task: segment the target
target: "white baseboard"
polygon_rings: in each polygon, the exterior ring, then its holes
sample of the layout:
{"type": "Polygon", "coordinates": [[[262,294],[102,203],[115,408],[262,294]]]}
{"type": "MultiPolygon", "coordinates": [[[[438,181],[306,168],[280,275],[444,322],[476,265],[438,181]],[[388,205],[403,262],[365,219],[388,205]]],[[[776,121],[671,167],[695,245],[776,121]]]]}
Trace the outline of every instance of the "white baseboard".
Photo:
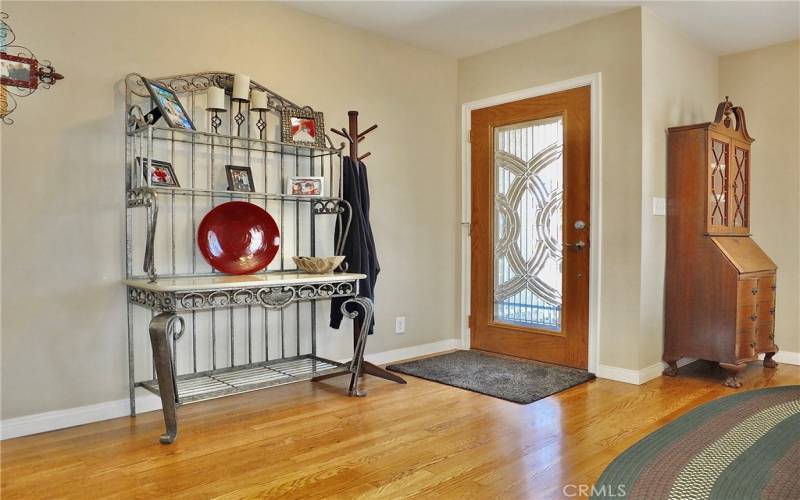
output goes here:
{"type": "MultiPolygon", "coordinates": [[[[616,367],[608,365],[600,365],[597,374],[598,378],[603,378],[636,385],[640,385],[661,375],[662,371],[668,365],[663,362],[659,362],[640,370],[634,370],[616,367]]],[[[677,363],[680,368],[696,360],[692,358],[683,358],[677,363]]]]}
{"type": "MultiPolygon", "coordinates": [[[[663,362],[659,362],[640,370],[634,370],[605,365],[600,365],[597,375],[600,378],[608,379],[631,384],[640,385],[645,383],[661,375],[662,371],[667,365],[663,362]]],[[[794,352],[779,352],[774,356],[774,360],[779,363],[795,365],[800,365],[800,353],[794,352]]],[[[680,368],[696,360],[692,358],[683,358],[677,363],[680,368]]]]}
{"type": "Polygon", "coordinates": [[[776,362],[781,363],[795,365],[800,365],[800,352],[789,352],[779,351],[773,358],[776,362]]]}
{"type": "MultiPolygon", "coordinates": [[[[2,420],[0,424],[0,440],[2,440],[44,432],[96,422],[130,415],[129,399],[119,400],[60,410],[45,412],[21,417],[2,420]]],[[[137,414],[161,409],[161,402],[159,398],[151,393],[142,390],[136,394],[137,414]]]]}
{"type": "Polygon", "coordinates": [[[452,338],[426,344],[419,345],[371,354],[366,354],[365,359],[376,365],[382,365],[433,354],[463,348],[461,339],[452,338]]]}
{"type": "MultiPolygon", "coordinates": [[[[129,399],[125,399],[60,410],[45,412],[21,417],[2,420],[0,424],[0,440],[24,436],[116,418],[128,416],[130,412],[129,399]]],[[[441,341],[382,352],[367,354],[364,358],[375,364],[384,364],[461,348],[461,339],[447,339],[441,341]]],[[[137,413],[142,413],[161,409],[161,401],[157,396],[142,389],[138,389],[136,397],[137,413]]]]}
{"type": "MultiPolygon", "coordinates": [[[[4,420],[0,424],[0,436],[2,440],[50,431],[129,415],[129,402],[127,398],[118,400],[62,410],[58,410],[4,420]]],[[[365,355],[367,359],[376,364],[386,364],[404,360],[462,348],[461,339],[446,339],[441,341],[365,355]]],[[[640,385],[659,376],[666,364],[661,362],[640,370],[634,370],[599,364],[597,377],[631,384],[640,385]]],[[[143,390],[139,390],[136,397],[137,413],[159,410],[161,406],[160,398],[143,390]]],[[[800,352],[778,352],[774,358],[779,363],[800,365],[800,352]]],[[[685,358],[678,361],[678,366],[684,366],[695,359],[685,358]]]]}

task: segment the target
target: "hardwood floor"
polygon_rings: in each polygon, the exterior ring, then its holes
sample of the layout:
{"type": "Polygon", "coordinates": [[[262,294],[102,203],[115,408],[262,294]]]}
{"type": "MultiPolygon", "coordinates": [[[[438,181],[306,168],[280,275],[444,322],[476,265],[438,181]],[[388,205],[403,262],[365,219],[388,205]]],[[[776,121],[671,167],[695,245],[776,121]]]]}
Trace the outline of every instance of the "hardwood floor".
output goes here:
{"type": "MultiPolygon", "coordinates": [[[[677,378],[660,377],[640,387],[599,379],[525,406],[410,377],[406,386],[367,377],[367,398],[345,398],[346,378],[291,385],[180,407],[178,442],[168,447],[157,443],[164,424],[158,411],[2,442],[2,498],[81,498],[116,497],[185,498],[212,497],[351,498],[355,497],[534,498],[561,498],[564,484],[591,484],[614,457],[645,435],[700,404],[737,391],[722,386],[724,371],[700,361],[682,369],[677,378]]],[[[744,386],[739,390],[800,383],[800,366],[785,365],[770,371],[754,363],[743,374],[744,386]]]]}

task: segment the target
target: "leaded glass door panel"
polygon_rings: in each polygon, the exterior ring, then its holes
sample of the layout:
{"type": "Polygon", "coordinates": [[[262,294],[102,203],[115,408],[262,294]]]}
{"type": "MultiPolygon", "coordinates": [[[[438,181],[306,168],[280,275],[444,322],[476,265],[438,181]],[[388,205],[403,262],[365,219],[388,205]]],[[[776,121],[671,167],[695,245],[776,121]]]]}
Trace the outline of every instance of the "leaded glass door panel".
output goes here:
{"type": "Polygon", "coordinates": [[[472,292],[470,325],[472,347],[505,354],[584,368],[588,365],[589,207],[589,181],[590,89],[586,87],[473,111],[471,136],[472,148],[472,292]]]}
{"type": "Polygon", "coordinates": [[[560,331],[562,302],[563,144],[563,116],[555,117],[494,128],[494,267],[494,322],[560,331]]]}
{"type": "Polygon", "coordinates": [[[750,180],[750,144],[738,141],[732,141],[731,145],[730,202],[730,229],[732,234],[750,234],[750,218],[749,208],[750,204],[750,194],[749,190],[750,180]]]}

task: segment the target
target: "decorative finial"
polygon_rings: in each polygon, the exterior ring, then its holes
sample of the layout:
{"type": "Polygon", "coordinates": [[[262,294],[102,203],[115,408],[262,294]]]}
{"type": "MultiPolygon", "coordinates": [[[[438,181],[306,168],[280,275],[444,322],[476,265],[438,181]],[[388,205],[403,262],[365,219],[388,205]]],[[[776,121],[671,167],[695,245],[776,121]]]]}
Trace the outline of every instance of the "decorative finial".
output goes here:
{"type": "Polygon", "coordinates": [[[726,128],[730,128],[732,123],[731,115],[733,106],[729,100],[729,96],[726,95],[724,105],[724,119],[723,123],[726,128]]]}

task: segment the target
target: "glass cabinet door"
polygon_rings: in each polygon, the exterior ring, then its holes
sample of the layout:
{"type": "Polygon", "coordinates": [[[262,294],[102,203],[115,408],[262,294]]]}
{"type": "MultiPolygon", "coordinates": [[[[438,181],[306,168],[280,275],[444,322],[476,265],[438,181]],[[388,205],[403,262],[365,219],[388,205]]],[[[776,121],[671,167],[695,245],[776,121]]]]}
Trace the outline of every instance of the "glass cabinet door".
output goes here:
{"type": "Polygon", "coordinates": [[[749,145],[737,142],[732,142],[732,148],[730,178],[730,213],[729,218],[731,227],[734,232],[749,232],[749,184],[750,180],[749,176],[750,170],[749,145]]]}
{"type": "Polygon", "coordinates": [[[716,234],[727,231],[729,224],[729,207],[730,141],[712,134],[710,141],[707,200],[707,232],[716,234]]]}

